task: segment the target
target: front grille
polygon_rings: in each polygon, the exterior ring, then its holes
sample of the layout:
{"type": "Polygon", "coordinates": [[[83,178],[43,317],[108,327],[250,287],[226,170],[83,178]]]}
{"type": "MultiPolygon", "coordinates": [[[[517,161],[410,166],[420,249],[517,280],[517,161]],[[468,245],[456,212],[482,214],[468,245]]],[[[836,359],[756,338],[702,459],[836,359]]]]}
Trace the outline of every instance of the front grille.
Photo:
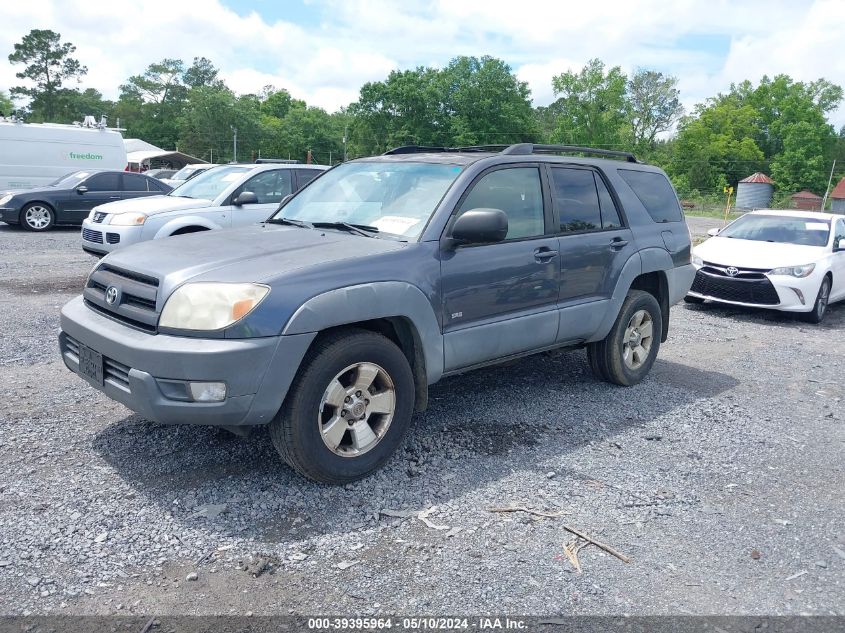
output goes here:
{"type": "Polygon", "coordinates": [[[770,269],[746,268],[732,267],[705,261],[701,269],[702,271],[711,275],[742,279],[752,279],[761,280],[766,279],[765,273],[769,272],[770,269]]]}
{"type": "Polygon", "coordinates": [[[106,235],[106,239],[107,243],[112,244],[116,244],[120,242],[120,235],[115,233],[107,233],[106,235]]]}
{"type": "Polygon", "coordinates": [[[761,278],[752,278],[714,274],[706,271],[706,266],[697,272],[692,285],[691,291],[705,296],[728,301],[760,305],[776,305],[780,303],[778,294],[768,278],[761,274],[761,278]]]}
{"type": "MultiPolygon", "coordinates": [[[[129,383],[129,373],[132,368],[104,355],[103,356],[103,377],[104,381],[108,381],[128,391],[130,390],[129,383]]],[[[69,352],[75,359],[78,363],[79,357],[79,343],[70,336],[64,333],[65,351],[69,352]]]]}
{"type": "Polygon", "coordinates": [[[83,228],[82,232],[82,236],[83,240],[96,243],[103,244],[103,236],[102,232],[93,230],[88,228],[83,228]]]}
{"type": "Polygon", "coordinates": [[[105,218],[106,218],[107,214],[103,212],[96,212],[91,220],[95,223],[102,223],[105,218]]]}
{"type": "Polygon", "coordinates": [[[88,306],[100,313],[147,332],[156,332],[158,319],[157,300],[159,280],[153,277],[104,264],[98,267],[90,276],[83,295],[88,306]],[[111,288],[115,290],[112,304],[107,301],[107,297],[111,288]]]}

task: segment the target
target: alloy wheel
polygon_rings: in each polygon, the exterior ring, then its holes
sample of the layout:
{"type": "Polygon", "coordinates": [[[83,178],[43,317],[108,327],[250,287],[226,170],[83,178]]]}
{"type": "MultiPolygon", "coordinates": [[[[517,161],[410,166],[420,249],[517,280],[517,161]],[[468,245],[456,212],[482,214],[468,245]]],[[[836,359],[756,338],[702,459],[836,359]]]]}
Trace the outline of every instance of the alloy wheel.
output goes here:
{"type": "Polygon", "coordinates": [[[623,360],[628,369],[635,370],[639,369],[647,360],[653,343],[654,327],[653,321],[649,312],[645,310],[639,310],[632,315],[627,325],[624,333],[622,347],[623,360]]]}
{"type": "Polygon", "coordinates": [[[39,205],[33,205],[28,208],[23,216],[28,226],[35,230],[42,230],[48,227],[51,222],[51,212],[46,207],[39,205]]]}

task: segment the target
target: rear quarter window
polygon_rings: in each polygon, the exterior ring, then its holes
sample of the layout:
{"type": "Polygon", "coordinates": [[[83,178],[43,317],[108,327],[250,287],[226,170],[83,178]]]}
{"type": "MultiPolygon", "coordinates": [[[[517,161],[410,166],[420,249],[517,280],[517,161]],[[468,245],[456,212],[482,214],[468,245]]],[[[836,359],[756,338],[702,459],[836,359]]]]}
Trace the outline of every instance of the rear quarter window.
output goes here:
{"type": "Polygon", "coordinates": [[[667,178],[661,173],[632,170],[619,169],[618,173],[633,191],[653,220],[658,223],[671,222],[679,222],[683,220],[681,209],[675,192],[667,178]]]}

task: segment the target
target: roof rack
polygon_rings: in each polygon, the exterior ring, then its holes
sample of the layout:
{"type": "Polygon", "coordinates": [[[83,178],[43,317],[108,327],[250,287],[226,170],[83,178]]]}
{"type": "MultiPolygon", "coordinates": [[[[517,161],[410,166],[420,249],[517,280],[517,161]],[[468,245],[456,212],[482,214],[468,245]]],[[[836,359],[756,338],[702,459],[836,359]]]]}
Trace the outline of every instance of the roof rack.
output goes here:
{"type": "Polygon", "coordinates": [[[478,152],[490,152],[513,155],[551,154],[562,153],[585,154],[608,157],[623,158],[628,162],[635,163],[639,162],[633,153],[629,152],[567,145],[521,143],[509,145],[485,145],[461,147],[443,147],[410,145],[398,147],[387,151],[383,155],[411,154],[415,153],[478,152]]]}

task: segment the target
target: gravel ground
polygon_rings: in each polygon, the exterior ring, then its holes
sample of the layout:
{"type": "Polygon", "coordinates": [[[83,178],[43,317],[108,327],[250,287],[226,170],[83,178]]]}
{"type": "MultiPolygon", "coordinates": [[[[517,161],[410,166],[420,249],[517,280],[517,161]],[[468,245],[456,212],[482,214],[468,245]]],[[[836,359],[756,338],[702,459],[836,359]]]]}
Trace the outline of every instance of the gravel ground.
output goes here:
{"type": "MultiPolygon", "coordinates": [[[[845,306],[834,306],[823,326],[808,326],[776,313],[681,305],[673,308],[670,335],[648,380],[633,388],[612,387],[591,377],[583,351],[545,355],[444,380],[432,389],[430,410],[416,417],[412,436],[387,467],[367,480],[341,488],[318,485],[300,478],[279,461],[265,432],[241,439],[208,427],[167,427],[148,422],[96,392],[62,366],[55,341],[60,306],[77,293],[95,260],[79,251],[75,229],[36,235],[0,225],[0,300],[3,334],[0,346],[0,376],[6,395],[0,418],[0,613],[325,614],[417,613],[422,614],[845,614],[845,530],[842,389],[845,306]],[[564,544],[576,539],[563,525],[583,531],[631,558],[627,564],[592,545],[579,550],[580,574],[565,555],[564,544]],[[516,505],[562,515],[552,518],[488,510],[516,505]]],[[[698,217],[690,224],[697,235],[714,224],[698,217]]]]}

